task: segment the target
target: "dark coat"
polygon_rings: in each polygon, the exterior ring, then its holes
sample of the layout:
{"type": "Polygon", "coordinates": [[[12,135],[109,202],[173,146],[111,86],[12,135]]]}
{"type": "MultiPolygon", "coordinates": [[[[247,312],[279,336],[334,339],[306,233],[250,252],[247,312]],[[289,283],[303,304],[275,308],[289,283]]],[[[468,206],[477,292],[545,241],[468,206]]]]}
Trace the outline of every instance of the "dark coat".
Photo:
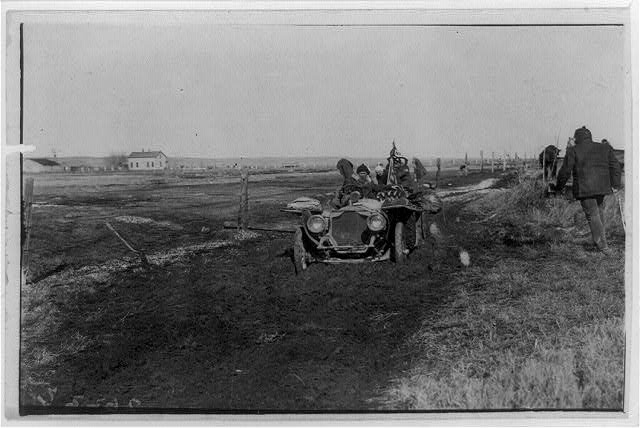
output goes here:
{"type": "Polygon", "coordinates": [[[358,190],[363,198],[375,198],[376,195],[374,189],[374,184],[370,178],[366,180],[363,180],[365,181],[359,179],[355,181],[356,185],[359,186],[359,190],[358,190]]]}
{"type": "Polygon", "coordinates": [[[340,173],[344,180],[345,185],[352,176],[354,171],[353,170],[353,165],[349,160],[342,158],[337,163],[336,167],[340,173]]]}
{"type": "Polygon", "coordinates": [[[420,160],[416,158],[413,159],[415,165],[414,172],[416,179],[416,181],[420,182],[427,176],[427,172],[426,169],[420,160]]]}
{"type": "Polygon", "coordinates": [[[556,189],[561,190],[573,174],[573,194],[575,198],[579,199],[608,194],[612,192],[612,187],[620,187],[621,172],[619,163],[610,145],[591,142],[582,142],[568,149],[561,169],[558,174],[556,189]]]}
{"type": "Polygon", "coordinates": [[[554,163],[555,163],[560,151],[556,146],[548,145],[539,155],[539,164],[541,168],[544,166],[551,168],[554,163]]]}

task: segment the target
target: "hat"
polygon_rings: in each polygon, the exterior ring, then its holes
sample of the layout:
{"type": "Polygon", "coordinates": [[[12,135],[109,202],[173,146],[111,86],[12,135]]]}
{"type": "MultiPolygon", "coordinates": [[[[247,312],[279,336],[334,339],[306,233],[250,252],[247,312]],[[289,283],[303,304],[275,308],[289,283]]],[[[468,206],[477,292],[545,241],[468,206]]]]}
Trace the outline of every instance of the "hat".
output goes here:
{"type": "Polygon", "coordinates": [[[371,173],[370,172],[369,168],[364,164],[361,164],[356,170],[357,173],[359,174],[363,172],[367,174],[371,173]]]}
{"type": "Polygon", "coordinates": [[[590,131],[584,126],[581,128],[576,129],[574,134],[575,144],[579,144],[583,142],[592,142],[592,136],[590,131]]]}

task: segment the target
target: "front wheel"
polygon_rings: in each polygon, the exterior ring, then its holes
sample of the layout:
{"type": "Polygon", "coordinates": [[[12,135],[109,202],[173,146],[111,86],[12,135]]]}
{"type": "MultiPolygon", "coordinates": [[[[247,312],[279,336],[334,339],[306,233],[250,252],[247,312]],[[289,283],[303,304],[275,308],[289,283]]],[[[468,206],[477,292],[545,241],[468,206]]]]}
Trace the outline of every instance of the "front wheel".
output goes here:
{"type": "Polygon", "coordinates": [[[303,236],[303,232],[301,228],[298,228],[295,233],[294,242],[293,252],[294,262],[295,269],[297,274],[300,274],[308,268],[308,257],[307,252],[304,246],[303,236]]]}
{"type": "Polygon", "coordinates": [[[397,222],[395,227],[394,236],[394,259],[396,263],[402,264],[406,262],[407,258],[408,249],[407,248],[404,230],[405,228],[403,222],[397,222]]]}

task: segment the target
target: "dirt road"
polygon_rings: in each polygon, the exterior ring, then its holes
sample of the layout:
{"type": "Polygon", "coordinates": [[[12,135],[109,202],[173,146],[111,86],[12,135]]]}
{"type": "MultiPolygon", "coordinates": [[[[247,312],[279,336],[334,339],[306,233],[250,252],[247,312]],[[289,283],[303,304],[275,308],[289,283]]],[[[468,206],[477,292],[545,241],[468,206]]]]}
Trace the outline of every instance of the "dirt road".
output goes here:
{"type": "MultiPolygon", "coordinates": [[[[48,255],[57,251],[58,268],[39,274],[43,278],[23,289],[23,403],[25,412],[82,410],[98,406],[103,410],[127,411],[130,407],[152,409],[191,409],[195,411],[289,411],[372,410],[380,407],[376,399],[391,379],[411,362],[402,345],[428,313],[447,303],[449,274],[461,268],[456,247],[463,241],[462,225],[442,222],[442,214],[434,217],[444,236],[435,246],[432,239],[412,254],[404,268],[389,262],[358,265],[314,265],[303,275],[295,276],[291,259],[292,236],[279,233],[260,233],[246,240],[215,227],[235,213],[232,197],[237,189],[205,184],[188,188],[123,188],[90,196],[83,194],[42,194],[35,200],[43,205],[33,239],[38,250],[31,260],[51,265],[48,255]],[[117,240],[99,223],[118,214],[130,220],[117,223],[126,236],[150,252],[191,245],[191,249],[142,270],[117,240]],[[68,230],[55,227],[69,213],[76,215],[68,230]],[[210,199],[207,209],[217,214],[207,217],[195,194],[210,199]],[[83,237],[84,246],[69,246],[68,232],[83,237]],[[209,233],[199,233],[204,225],[215,229],[209,233]],[[130,218],[151,218],[154,222],[134,221],[130,218]],[[49,358],[35,358],[45,350],[49,358]],[[152,195],[164,193],[157,201],[152,195]],[[221,245],[197,245],[217,242],[221,245]]],[[[333,189],[334,184],[296,178],[253,185],[252,216],[263,223],[283,222],[282,201],[333,189]]],[[[458,209],[450,204],[446,214],[452,219],[458,209]]]]}

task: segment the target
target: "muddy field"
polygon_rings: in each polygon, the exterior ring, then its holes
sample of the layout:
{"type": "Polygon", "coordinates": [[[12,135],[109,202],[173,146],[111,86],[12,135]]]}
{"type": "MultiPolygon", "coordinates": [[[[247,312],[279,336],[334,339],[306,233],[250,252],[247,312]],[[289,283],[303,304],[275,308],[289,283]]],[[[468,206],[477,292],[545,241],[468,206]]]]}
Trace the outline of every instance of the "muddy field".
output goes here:
{"type": "MultiPolygon", "coordinates": [[[[240,184],[232,180],[208,179],[182,180],[151,176],[128,181],[91,178],[90,186],[40,175],[35,178],[29,281],[22,289],[21,399],[24,413],[91,411],[153,411],[182,409],[223,412],[314,411],[362,411],[386,408],[385,393],[391,382],[413,366],[416,353],[406,342],[430,319],[448,311],[458,289],[454,280],[464,268],[458,250],[463,247],[480,254],[489,246],[470,231],[469,225],[478,220],[462,209],[469,200],[452,195],[445,199],[445,211],[431,219],[445,239],[431,238],[412,254],[403,268],[390,262],[356,265],[312,265],[304,275],[295,275],[291,258],[292,234],[277,232],[240,233],[223,228],[223,221],[236,219],[240,184]],[[152,267],[143,270],[138,260],[105,225],[106,220],[132,244],[146,252],[152,267]]],[[[291,227],[296,217],[279,211],[293,198],[334,191],[341,181],[336,172],[250,177],[250,224],[272,227],[291,227]]],[[[463,178],[452,173],[440,183],[443,191],[493,178],[490,173],[473,173],[463,178]]],[[[472,349],[475,338],[470,335],[464,339],[472,349]]],[[[501,245],[505,257],[513,251],[501,245]]],[[[408,408],[402,402],[393,409],[408,408]]]]}

